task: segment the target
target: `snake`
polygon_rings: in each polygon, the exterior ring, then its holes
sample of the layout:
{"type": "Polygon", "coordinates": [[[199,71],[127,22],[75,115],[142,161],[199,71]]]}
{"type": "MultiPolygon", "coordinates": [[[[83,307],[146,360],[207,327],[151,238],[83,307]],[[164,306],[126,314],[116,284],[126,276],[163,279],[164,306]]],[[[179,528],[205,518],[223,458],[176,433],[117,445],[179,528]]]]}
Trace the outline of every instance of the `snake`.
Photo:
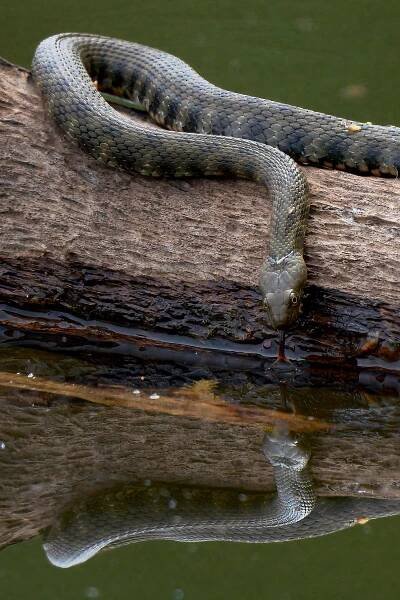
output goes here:
{"type": "Polygon", "coordinates": [[[162,494],[171,492],[167,487],[160,487],[150,490],[138,486],[115,494],[105,494],[84,504],[78,504],[74,512],[67,512],[53,525],[43,546],[47,558],[55,567],[68,568],[85,562],[100,552],[133,543],[154,540],[165,540],[181,542],[201,542],[214,541],[248,543],[261,543],[284,542],[320,537],[366,523],[370,520],[400,515],[400,500],[336,497],[319,497],[313,513],[297,523],[276,528],[270,528],[252,524],[242,502],[236,493],[236,506],[234,502],[234,495],[225,490],[219,491],[196,488],[173,489],[173,501],[162,494]],[[175,502],[175,495],[183,502],[179,512],[170,508],[175,502]],[[232,519],[234,514],[237,522],[235,526],[227,523],[227,519],[232,519]],[[230,511],[226,517],[227,505],[230,511]]]}
{"type": "Polygon", "coordinates": [[[352,121],[273,101],[232,92],[211,84],[180,59],[163,51],[139,44],[97,35],[70,33],[63,33],[49,37],[40,43],[33,58],[32,74],[42,93],[52,117],[65,133],[98,161],[129,172],[154,177],[228,176],[253,180],[267,187],[272,203],[269,250],[261,268],[260,285],[267,319],[271,327],[282,331],[291,326],[299,316],[307,274],[304,258],[304,242],[309,210],[308,182],[295,162],[352,171],[358,173],[397,177],[400,169],[400,129],[393,126],[380,126],[352,121]],[[116,111],[101,95],[101,91],[138,103],[162,129],[152,130],[116,111]]]}
{"type": "Polygon", "coordinates": [[[238,494],[235,490],[212,488],[199,488],[148,482],[125,485],[100,491],[76,502],[59,516],[46,532],[43,547],[48,560],[56,567],[68,568],[87,561],[98,553],[131,543],[162,539],[183,542],[223,541],[257,543],[283,542],[325,535],[379,518],[400,514],[400,501],[367,498],[329,497],[315,497],[307,467],[309,456],[293,436],[275,432],[266,437],[263,448],[265,455],[273,465],[278,493],[271,496],[264,493],[238,494]]]}
{"type": "Polygon", "coordinates": [[[101,493],[88,501],[74,506],[72,512],[64,514],[47,532],[44,547],[45,553],[52,564],[65,568],[85,561],[102,549],[124,545],[137,538],[141,540],[163,537],[180,541],[233,540],[247,535],[249,531],[259,532],[272,528],[280,528],[294,524],[306,518],[314,509],[316,501],[309,468],[310,452],[299,435],[291,433],[283,425],[278,425],[265,435],[262,449],[264,456],[272,466],[277,492],[261,503],[237,507],[236,497],[227,499],[217,491],[207,490],[202,493],[181,489],[175,490],[176,500],[168,494],[167,510],[161,509],[165,495],[157,485],[150,488],[125,486],[122,490],[101,493]],[[179,512],[174,510],[179,505],[179,512]]]}

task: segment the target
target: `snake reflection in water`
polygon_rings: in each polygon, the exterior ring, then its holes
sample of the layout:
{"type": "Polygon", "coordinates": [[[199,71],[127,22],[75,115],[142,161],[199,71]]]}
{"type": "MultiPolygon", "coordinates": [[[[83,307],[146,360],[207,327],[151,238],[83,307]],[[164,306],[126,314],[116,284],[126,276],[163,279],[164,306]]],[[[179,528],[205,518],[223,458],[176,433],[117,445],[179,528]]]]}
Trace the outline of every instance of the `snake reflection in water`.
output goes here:
{"type": "Polygon", "coordinates": [[[274,433],[266,438],[263,450],[265,455],[273,465],[278,495],[242,494],[226,489],[193,488],[166,484],[134,484],[97,493],[77,503],[57,518],[46,533],[43,546],[49,561],[56,566],[67,568],[86,561],[101,551],[135,542],[162,539],[184,542],[222,541],[259,543],[280,542],[326,535],[373,519],[400,514],[400,501],[369,498],[315,497],[307,469],[308,455],[292,435],[274,433]]]}

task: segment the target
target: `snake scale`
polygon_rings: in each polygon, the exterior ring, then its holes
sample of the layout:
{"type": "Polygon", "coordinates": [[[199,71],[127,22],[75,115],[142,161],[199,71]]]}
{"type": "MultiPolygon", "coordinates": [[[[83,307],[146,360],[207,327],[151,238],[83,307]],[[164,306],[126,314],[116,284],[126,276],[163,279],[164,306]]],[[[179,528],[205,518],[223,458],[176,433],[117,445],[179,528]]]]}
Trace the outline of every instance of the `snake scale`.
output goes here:
{"type": "Polygon", "coordinates": [[[293,160],[307,164],[396,177],[400,169],[400,129],[359,123],[267,100],[231,92],[212,85],[181,60],[167,53],[138,44],[95,35],[65,33],[53,36],[41,42],[34,56],[32,74],[46,101],[51,115],[68,136],[77,142],[81,148],[103,163],[132,172],[154,177],[229,176],[251,179],[267,186],[272,200],[272,216],[269,253],[261,269],[260,285],[270,326],[280,330],[290,326],[298,317],[307,274],[303,251],[309,206],[306,180],[293,160]],[[174,132],[146,128],[115,111],[102,97],[98,90],[129,99],[143,107],[157,123],[174,132]]]}
{"type": "Polygon", "coordinates": [[[263,523],[263,516],[270,502],[264,494],[238,494],[232,490],[182,487],[152,484],[149,488],[141,483],[101,492],[77,502],[72,509],[66,511],[55,522],[45,536],[44,550],[51,563],[58,567],[67,568],[85,562],[101,551],[136,542],[162,539],[183,542],[224,541],[255,543],[283,542],[326,535],[374,519],[400,514],[400,501],[362,498],[318,498],[313,512],[300,521],[278,527],[270,527],[267,519],[263,523]]]}

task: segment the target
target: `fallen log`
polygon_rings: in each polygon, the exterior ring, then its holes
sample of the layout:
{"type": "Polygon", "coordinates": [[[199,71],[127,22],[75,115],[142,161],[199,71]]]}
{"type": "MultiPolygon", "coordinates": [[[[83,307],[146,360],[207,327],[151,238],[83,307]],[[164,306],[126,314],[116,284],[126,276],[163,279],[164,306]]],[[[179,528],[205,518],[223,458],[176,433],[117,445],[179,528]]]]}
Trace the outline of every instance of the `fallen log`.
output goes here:
{"type": "MultiPolygon", "coordinates": [[[[191,344],[218,339],[234,350],[251,347],[268,357],[276,354],[276,333],[267,328],[257,283],[269,236],[270,204],[264,188],[246,181],[196,179],[183,181],[148,179],[103,167],[66,140],[46,115],[40,97],[27,71],[4,62],[0,63],[0,302],[30,311],[27,321],[9,311],[1,315],[0,326],[47,332],[47,314],[51,313],[53,334],[77,335],[74,316],[86,321],[85,334],[100,340],[114,340],[122,333],[110,325],[124,326],[124,336],[135,336],[135,327],[145,332],[186,336],[191,344]],[[63,311],[62,319],[55,311],[63,311]]],[[[310,183],[312,206],[306,244],[309,277],[303,315],[291,331],[287,341],[288,357],[338,362],[373,355],[398,367],[400,352],[400,182],[308,167],[303,169],[310,183]]]]}

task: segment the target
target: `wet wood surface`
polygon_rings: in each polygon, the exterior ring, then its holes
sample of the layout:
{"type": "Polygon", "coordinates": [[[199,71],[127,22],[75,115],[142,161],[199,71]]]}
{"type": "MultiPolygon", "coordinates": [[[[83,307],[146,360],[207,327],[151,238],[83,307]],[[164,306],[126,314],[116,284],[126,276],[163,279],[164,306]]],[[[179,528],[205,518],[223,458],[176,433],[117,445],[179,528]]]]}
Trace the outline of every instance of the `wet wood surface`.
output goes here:
{"type": "MultiPolygon", "coordinates": [[[[276,353],[276,334],[267,328],[257,285],[260,266],[265,255],[269,234],[270,204],[266,190],[247,181],[213,180],[154,180],[128,174],[103,167],[69,143],[46,116],[38,93],[27,72],[2,62],[0,66],[0,302],[30,312],[24,316],[9,311],[0,313],[0,326],[57,335],[84,335],[100,342],[117,342],[135,337],[135,327],[155,335],[186,336],[194,345],[216,339],[241,346],[252,345],[272,356],[276,353]]],[[[302,316],[287,339],[288,356],[332,363],[372,356],[398,366],[400,350],[400,182],[306,167],[304,171],[310,183],[312,207],[306,245],[309,280],[302,316]]]]}

